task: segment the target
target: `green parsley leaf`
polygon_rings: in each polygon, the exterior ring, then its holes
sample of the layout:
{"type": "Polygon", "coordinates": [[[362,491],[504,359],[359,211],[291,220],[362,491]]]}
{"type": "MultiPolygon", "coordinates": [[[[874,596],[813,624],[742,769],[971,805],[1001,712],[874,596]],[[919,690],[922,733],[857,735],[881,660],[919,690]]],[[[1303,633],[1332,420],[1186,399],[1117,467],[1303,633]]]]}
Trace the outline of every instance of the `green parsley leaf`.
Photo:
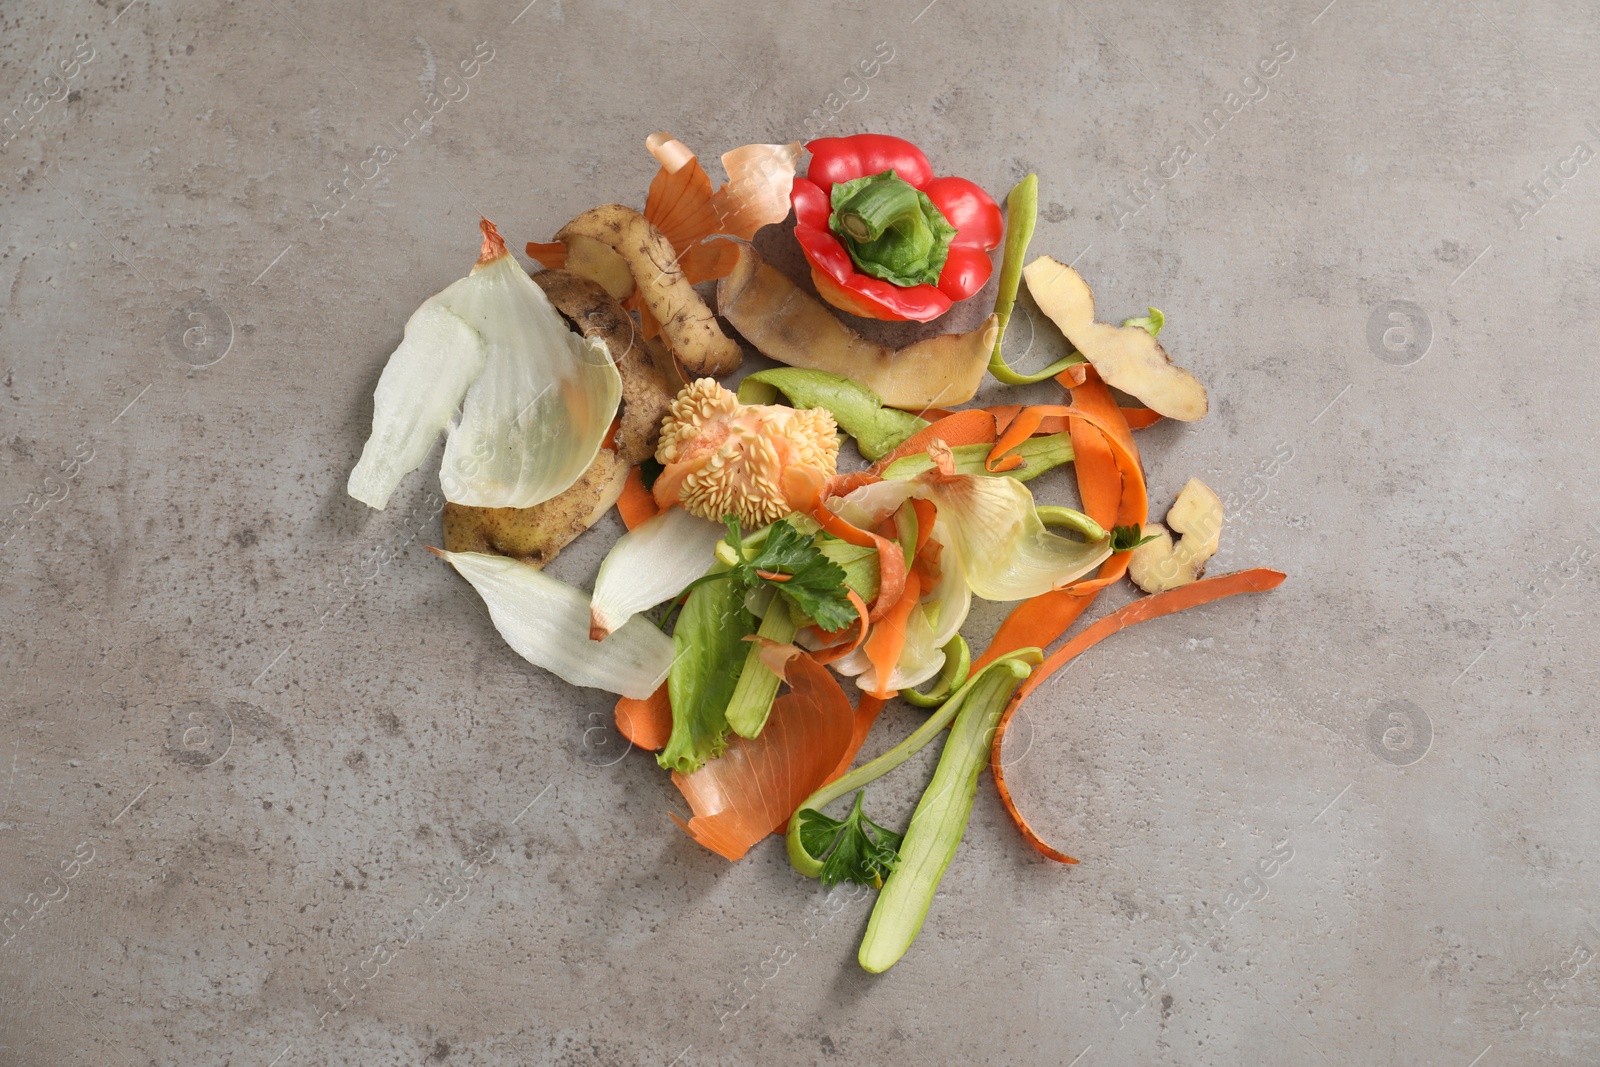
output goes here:
{"type": "MultiPolygon", "coordinates": [[[[849,600],[845,570],[826,556],[814,543],[812,537],[799,531],[786,520],[778,520],[769,527],[766,540],[760,552],[752,559],[735,564],[732,579],[749,589],[766,580],[822,629],[831,632],[845,628],[858,617],[849,600]],[[759,572],[787,576],[780,580],[763,579],[759,572]]],[[[736,557],[743,557],[738,520],[729,515],[724,520],[728,526],[727,543],[734,548],[736,557]]]]}
{"type": "Polygon", "coordinates": [[[876,824],[863,814],[864,789],[857,792],[851,812],[842,822],[813,809],[803,809],[800,813],[799,835],[806,851],[812,856],[822,859],[821,882],[826,888],[847,881],[879,887],[898,862],[898,852],[903,836],[876,824]]]}
{"type": "Polygon", "coordinates": [[[663,465],[652,456],[641,460],[638,465],[643,486],[646,490],[653,490],[655,482],[664,469],[663,465]]]}
{"type": "Polygon", "coordinates": [[[1156,539],[1158,535],[1154,534],[1142,536],[1142,526],[1130,524],[1131,525],[1115,526],[1111,532],[1111,546],[1114,553],[1129,551],[1145,543],[1156,539]]]}

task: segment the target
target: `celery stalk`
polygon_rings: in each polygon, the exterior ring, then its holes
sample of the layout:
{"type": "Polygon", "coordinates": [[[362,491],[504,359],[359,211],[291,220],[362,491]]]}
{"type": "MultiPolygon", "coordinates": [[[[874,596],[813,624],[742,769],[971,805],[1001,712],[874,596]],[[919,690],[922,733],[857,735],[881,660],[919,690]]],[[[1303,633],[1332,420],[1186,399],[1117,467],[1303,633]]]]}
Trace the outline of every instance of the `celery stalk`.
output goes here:
{"type": "MultiPolygon", "coordinates": [[[[734,732],[746,738],[753,738],[759,735],[768,717],[781,681],[760,659],[760,642],[751,642],[726,712],[727,722],[734,732]]],[[[757,631],[757,636],[781,643],[791,642],[798,628],[787,601],[775,595],[757,631]]]]}

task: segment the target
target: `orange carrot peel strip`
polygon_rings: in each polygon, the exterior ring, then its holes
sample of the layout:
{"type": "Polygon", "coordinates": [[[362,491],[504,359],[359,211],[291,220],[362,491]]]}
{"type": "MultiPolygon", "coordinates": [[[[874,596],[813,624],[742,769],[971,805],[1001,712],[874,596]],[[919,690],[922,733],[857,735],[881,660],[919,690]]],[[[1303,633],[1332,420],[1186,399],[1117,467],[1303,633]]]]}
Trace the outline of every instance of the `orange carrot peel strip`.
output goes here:
{"type": "Polygon", "coordinates": [[[1230,596],[1274,589],[1286,579],[1283,573],[1264,567],[1198,581],[1170,591],[1142,598],[1097,620],[1048,657],[1020,686],[999,722],[991,751],[991,768],[1003,804],[1025,838],[1040,853],[1058,862],[1073,863],[1078,861],[1047,844],[1019,812],[1006,782],[1002,754],[1005,734],[1012,719],[1024,700],[1055,672],[1083,652],[1125,628],[1230,596]]]}
{"type": "Polygon", "coordinates": [[[636,465],[628,473],[621,494],[617,500],[616,507],[627,529],[631,530],[658,514],[660,510],[649,490],[645,488],[640,468],[636,465]]]}
{"type": "Polygon", "coordinates": [[[665,681],[650,697],[642,699],[620,697],[616,705],[614,715],[617,730],[632,744],[647,751],[658,751],[664,748],[670,737],[672,726],[672,714],[667,685],[665,681]]]}
{"type": "Polygon", "coordinates": [[[820,503],[810,512],[820,523],[824,531],[850,544],[877,549],[880,577],[879,592],[868,618],[875,622],[884,616],[901,598],[907,577],[907,565],[903,551],[897,542],[870,531],[861,530],[828,508],[825,503],[820,503]]]}
{"type": "Polygon", "coordinates": [[[875,625],[865,644],[865,652],[875,671],[878,684],[876,689],[868,691],[874,696],[885,699],[893,696],[897,690],[888,685],[905,645],[907,624],[912,610],[916,607],[920,598],[922,581],[919,569],[913,569],[906,576],[902,595],[875,625]]]}
{"type": "Polygon", "coordinates": [[[966,409],[946,415],[915,433],[867,469],[834,477],[825,489],[823,496],[843,496],[864,485],[881,481],[883,472],[898,459],[925,452],[934,441],[941,441],[950,446],[981,443],[992,444],[996,438],[994,417],[983,409],[966,409]]]}
{"type": "Polygon", "coordinates": [[[1122,408],[1121,410],[1130,428],[1135,430],[1146,428],[1161,421],[1163,416],[1151,409],[1145,408],[1122,408]]]}
{"type": "Polygon", "coordinates": [[[1113,452],[1123,461],[1131,465],[1137,465],[1137,456],[1128,450],[1128,446],[1113,433],[1112,424],[1105,416],[1070,405],[1039,405],[1021,411],[996,442],[986,462],[986,468],[994,474],[1019,467],[1023,461],[1021,457],[1007,454],[1038,431],[1041,423],[1046,417],[1055,416],[1082,420],[1103,433],[1111,443],[1113,452]]]}

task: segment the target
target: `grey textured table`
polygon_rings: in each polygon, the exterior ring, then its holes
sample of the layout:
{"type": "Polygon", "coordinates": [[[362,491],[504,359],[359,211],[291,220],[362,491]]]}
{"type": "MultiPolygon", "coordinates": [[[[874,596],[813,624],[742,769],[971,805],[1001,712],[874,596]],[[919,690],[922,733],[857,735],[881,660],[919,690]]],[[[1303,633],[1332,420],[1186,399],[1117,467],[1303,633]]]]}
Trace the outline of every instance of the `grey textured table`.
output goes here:
{"type": "MultiPolygon", "coordinates": [[[[720,7],[698,0],[351,4],[17,1],[0,18],[0,493],[8,509],[0,581],[0,1064],[626,1064],[875,1063],[1576,1065],[1600,1062],[1594,668],[1593,334],[1600,323],[1600,103],[1593,71],[1600,16],[1584,2],[1305,0],[1290,4],[975,3],[965,0],[720,7]],[[1157,508],[1197,474],[1231,501],[1217,571],[1269,564],[1291,574],[1277,593],[1221,603],[1118,636],[1041,692],[1007,751],[1019,803],[1084,862],[1068,870],[1031,854],[984,783],[967,836],[914,950],[884,977],[855,966],[868,903],[797,878],[773,839],[733,866],[690,843],[666,818],[682,804],[664,774],[608,730],[610,698],[553,682],[503,647],[472,589],[421,550],[439,538],[432,477],[417,473],[382,514],[342,493],[370,417],[372,386],[410,311],[471,264],[482,212],[519,247],[599,201],[639,202],[654,167],[641,142],[668,129],[711,159],[734,144],[870,129],[902,133],[999,195],[1029,170],[1043,183],[1036,249],[1078,263],[1111,318],[1164,309],[1172,351],[1211,387],[1211,417],[1142,435],[1157,508]]],[[[886,817],[905,818],[932,754],[873,793],[886,817]]],[[[618,527],[610,519],[554,568],[583,583],[618,527]]],[[[893,708],[871,746],[905,733],[916,714],[893,708]]]]}

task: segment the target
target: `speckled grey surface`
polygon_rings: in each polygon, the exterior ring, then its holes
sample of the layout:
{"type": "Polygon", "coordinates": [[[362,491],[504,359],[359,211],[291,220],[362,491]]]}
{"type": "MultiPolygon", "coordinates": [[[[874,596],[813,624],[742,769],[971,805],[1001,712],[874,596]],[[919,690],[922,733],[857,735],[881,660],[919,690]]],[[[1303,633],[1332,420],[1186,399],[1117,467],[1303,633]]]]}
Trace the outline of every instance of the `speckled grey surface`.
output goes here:
{"type": "MultiPolygon", "coordinates": [[[[7,3],[0,23],[0,494],[9,510],[0,557],[0,1064],[643,1064],[860,1063],[1581,1065],[1600,1061],[1594,707],[1593,338],[1600,323],[1600,99],[1593,76],[1600,16],[1585,2],[1305,0],[1287,5],[909,2],[718,6],[700,0],[317,3],[7,3]],[[1217,571],[1268,564],[1291,574],[1274,594],[1226,602],[1118,636],[1041,692],[1007,748],[1018,802],[1084,862],[1066,870],[1029,852],[987,785],[917,946],[881,978],[854,963],[869,904],[798,879],[773,839],[732,867],[689,842],[666,818],[682,804],[661,771],[605,729],[611,701],[532,671],[500,643],[473,591],[420,548],[439,538],[430,476],[415,474],[383,514],[344,496],[377,375],[409,312],[471,263],[480,211],[521,247],[598,201],[639,201],[654,167],[641,142],[665,128],[711,157],[738,143],[869,129],[899,132],[998,194],[1031,169],[1043,182],[1036,250],[1078,262],[1111,318],[1164,308],[1172,352],[1211,386],[1211,417],[1142,435],[1158,507],[1197,474],[1231,502],[1217,571]]],[[[617,526],[611,520],[557,561],[557,574],[586,582],[617,526]]],[[[927,759],[874,792],[888,818],[908,813],[927,759]]],[[[894,708],[872,745],[906,732],[915,714],[894,708]]]]}

